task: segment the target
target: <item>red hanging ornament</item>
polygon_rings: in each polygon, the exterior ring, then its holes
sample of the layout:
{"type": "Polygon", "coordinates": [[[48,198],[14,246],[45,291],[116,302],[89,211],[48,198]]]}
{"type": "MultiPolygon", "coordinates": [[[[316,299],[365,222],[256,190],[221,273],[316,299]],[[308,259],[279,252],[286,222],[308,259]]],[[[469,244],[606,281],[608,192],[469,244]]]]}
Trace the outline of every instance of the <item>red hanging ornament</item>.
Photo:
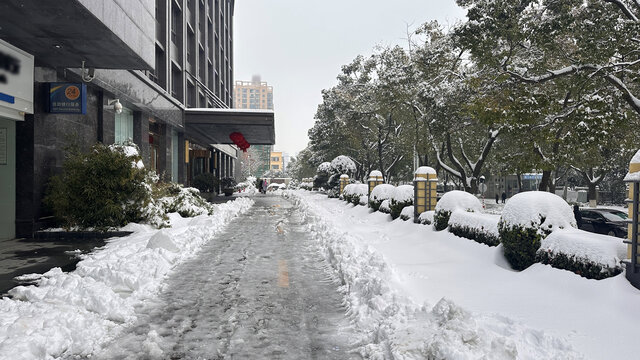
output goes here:
{"type": "Polygon", "coordinates": [[[229,135],[229,136],[236,146],[238,146],[244,153],[250,146],[250,145],[246,140],[242,134],[242,133],[238,132],[234,132],[229,135]]]}

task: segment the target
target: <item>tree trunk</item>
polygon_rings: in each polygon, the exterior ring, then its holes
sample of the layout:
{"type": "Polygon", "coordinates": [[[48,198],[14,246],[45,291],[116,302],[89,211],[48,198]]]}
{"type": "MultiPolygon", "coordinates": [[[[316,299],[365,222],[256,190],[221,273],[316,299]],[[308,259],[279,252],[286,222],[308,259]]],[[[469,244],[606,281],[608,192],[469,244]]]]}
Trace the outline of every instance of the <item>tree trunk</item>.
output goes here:
{"type": "Polygon", "coordinates": [[[549,184],[551,175],[551,171],[549,170],[543,170],[542,178],[538,189],[540,191],[547,191],[549,188],[549,184]]]}
{"type": "Polygon", "coordinates": [[[517,179],[518,193],[522,192],[522,178],[521,173],[518,172],[517,175],[517,179]]]}
{"type": "Polygon", "coordinates": [[[596,190],[597,184],[593,182],[589,182],[588,185],[588,200],[597,200],[597,188],[596,190]]]}

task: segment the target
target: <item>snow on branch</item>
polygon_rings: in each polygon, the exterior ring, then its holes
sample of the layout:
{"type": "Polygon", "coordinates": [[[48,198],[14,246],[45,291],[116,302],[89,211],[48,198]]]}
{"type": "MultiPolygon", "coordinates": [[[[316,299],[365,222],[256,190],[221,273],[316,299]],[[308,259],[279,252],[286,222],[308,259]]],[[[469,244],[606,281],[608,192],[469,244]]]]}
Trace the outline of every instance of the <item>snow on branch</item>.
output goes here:
{"type": "MultiPolygon", "coordinates": [[[[625,3],[620,0],[602,0],[605,2],[611,3],[616,5],[629,19],[635,22],[639,22],[638,18],[625,3]]],[[[636,1],[636,5],[638,4],[636,1]]]]}
{"type": "Polygon", "coordinates": [[[619,78],[612,74],[610,74],[605,77],[609,83],[610,83],[623,93],[623,97],[626,101],[636,112],[640,113],[640,99],[633,95],[631,91],[619,78]]]}

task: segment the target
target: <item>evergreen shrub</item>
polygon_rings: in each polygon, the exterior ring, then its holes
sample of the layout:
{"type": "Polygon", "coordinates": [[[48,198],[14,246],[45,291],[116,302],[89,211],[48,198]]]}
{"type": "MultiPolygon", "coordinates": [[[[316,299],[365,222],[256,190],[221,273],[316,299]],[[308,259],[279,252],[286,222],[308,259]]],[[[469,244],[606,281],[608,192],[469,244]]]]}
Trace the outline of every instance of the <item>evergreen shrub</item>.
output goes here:
{"type": "Polygon", "coordinates": [[[496,246],[500,244],[500,238],[486,231],[482,231],[482,229],[480,229],[468,226],[462,226],[454,224],[449,224],[449,232],[457,236],[463,237],[484,244],[491,246],[496,246]]]}
{"type": "Polygon", "coordinates": [[[613,267],[603,265],[586,258],[566,254],[558,252],[553,252],[549,250],[539,250],[536,255],[536,261],[550,265],[555,268],[567,270],[586,278],[599,280],[615,276],[621,273],[623,269],[620,265],[613,267]]]}
{"type": "Polygon", "coordinates": [[[202,192],[212,192],[217,191],[219,185],[219,181],[213,173],[201,173],[193,178],[191,185],[195,188],[202,192]]]}
{"type": "Polygon", "coordinates": [[[447,228],[448,226],[449,219],[451,214],[451,211],[443,210],[442,210],[434,212],[433,221],[434,227],[436,231],[441,231],[447,228]]]}
{"type": "Polygon", "coordinates": [[[523,270],[536,262],[536,253],[540,247],[542,236],[535,227],[527,227],[520,225],[508,225],[501,220],[498,226],[501,243],[503,244],[504,256],[515,270],[523,270]]]}

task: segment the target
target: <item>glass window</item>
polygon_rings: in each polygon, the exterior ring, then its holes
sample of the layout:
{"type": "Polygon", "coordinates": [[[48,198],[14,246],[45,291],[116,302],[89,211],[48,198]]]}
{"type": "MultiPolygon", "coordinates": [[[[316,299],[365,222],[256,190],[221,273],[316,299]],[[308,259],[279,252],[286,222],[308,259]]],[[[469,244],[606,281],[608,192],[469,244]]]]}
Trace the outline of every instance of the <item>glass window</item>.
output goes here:
{"type": "Polygon", "coordinates": [[[128,109],[123,107],[121,114],[115,114],[115,143],[121,144],[129,140],[133,141],[133,112],[128,109]]]}
{"type": "Polygon", "coordinates": [[[176,131],[172,129],[171,136],[172,153],[171,164],[171,180],[174,182],[178,182],[178,174],[179,156],[179,152],[178,135],[176,131]]]}

